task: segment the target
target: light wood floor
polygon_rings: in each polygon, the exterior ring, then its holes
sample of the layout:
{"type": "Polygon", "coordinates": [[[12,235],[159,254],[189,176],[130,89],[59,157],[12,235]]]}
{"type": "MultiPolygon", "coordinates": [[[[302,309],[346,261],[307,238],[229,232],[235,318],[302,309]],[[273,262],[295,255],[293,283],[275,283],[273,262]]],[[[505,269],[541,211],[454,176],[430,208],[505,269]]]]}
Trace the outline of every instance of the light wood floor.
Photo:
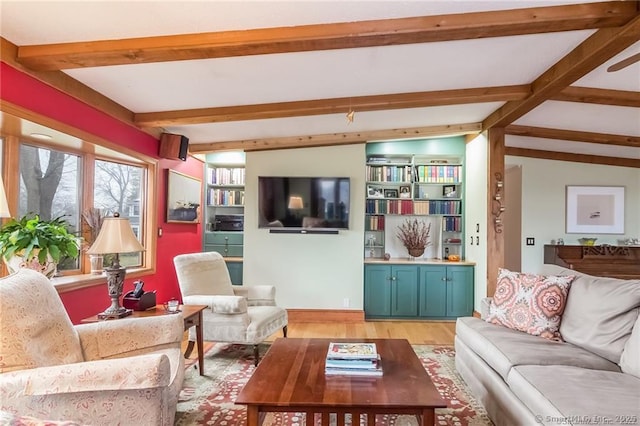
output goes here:
{"type": "MultiPolygon", "coordinates": [[[[357,323],[338,323],[334,322],[312,323],[288,323],[288,337],[317,338],[404,338],[412,344],[444,344],[453,345],[455,332],[455,322],[451,321],[430,322],[418,321],[368,321],[357,323]]],[[[269,340],[282,336],[282,332],[272,335],[269,340]]]]}
{"type": "MultiPolygon", "coordinates": [[[[455,330],[455,322],[451,321],[432,322],[416,321],[368,321],[357,323],[318,322],[312,323],[288,323],[288,337],[307,338],[406,338],[410,344],[442,344],[453,345],[455,330]]],[[[272,341],[283,335],[281,331],[269,337],[266,341],[272,341]]],[[[185,341],[189,334],[185,333],[185,341]]]]}

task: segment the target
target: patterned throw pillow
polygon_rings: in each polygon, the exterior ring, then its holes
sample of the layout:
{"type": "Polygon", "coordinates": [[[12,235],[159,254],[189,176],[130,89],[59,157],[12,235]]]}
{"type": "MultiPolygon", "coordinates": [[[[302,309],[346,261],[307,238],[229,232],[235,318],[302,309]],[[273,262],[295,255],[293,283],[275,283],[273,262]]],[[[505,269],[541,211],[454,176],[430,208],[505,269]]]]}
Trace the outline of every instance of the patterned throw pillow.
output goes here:
{"type": "Polygon", "coordinates": [[[536,336],[540,336],[548,339],[562,341],[559,329],[570,286],[576,276],[547,276],[514,272],[504,269],[500,269],[496,289],[486,321],[495,324],[500,325],[536,336]]]}

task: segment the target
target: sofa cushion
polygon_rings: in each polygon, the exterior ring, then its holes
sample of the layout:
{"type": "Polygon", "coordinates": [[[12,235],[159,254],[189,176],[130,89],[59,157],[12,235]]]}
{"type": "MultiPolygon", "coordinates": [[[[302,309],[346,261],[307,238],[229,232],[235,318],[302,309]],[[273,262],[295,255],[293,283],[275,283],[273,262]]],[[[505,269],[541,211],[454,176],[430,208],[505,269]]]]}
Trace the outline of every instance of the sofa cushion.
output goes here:
{"type": "Polygon", "coordinates": [[[625,345],[621,356],[620,363],[621,370],[625,373],[633,375],[636,377],[640,378],[640,316],[636,321],[631,334],[625,345]]]}
{"type": "Polygon", "coordinates": [[[472,317],[457,318],[456,329],[456,336],[461,340],[505,379],[513,366],[524,365],[573,365],[588,368],[619,372],[620,368],[614,363],[572,344],[548,340],[504,327],[488,323],[480,319],[472,317]]]}
{"type": "Polygon", "coordinates": [[[636,424],[640,415],[640,379],[628,374],[579,368],[574,366],[558,365],[541,366],[529,365],[514,367],[508,375],[507,382],[513,392],[538,418],[541,424],[553,425],[564,424],[636,424]]]}
{"type": "Polygon", "coordinates": [[[569,272],[577,276],[572,284],[560,329],[563,339],[568,342],[588,350],[606,358],[613,362],[618,363],[626,342],[629,338],[640,309],[640,280],[625,280],[592,276],[573,271],[569,272]]]}
{"type": "Polygon", "coordinates": [[[573,276],[552,276],[514,272],[500,268],[497,285],[487,321],[533,335],[555,340],[561,340],[559,329],[562,316],[573,276]]]}

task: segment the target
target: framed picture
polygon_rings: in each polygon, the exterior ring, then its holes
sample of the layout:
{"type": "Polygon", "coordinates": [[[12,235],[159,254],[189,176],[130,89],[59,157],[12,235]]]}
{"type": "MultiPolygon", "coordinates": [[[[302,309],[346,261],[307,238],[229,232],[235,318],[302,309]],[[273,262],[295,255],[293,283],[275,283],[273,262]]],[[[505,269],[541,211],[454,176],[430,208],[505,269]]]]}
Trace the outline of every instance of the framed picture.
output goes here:
{"type": "Polygon", "coordinates": [[[399,197],[402,198],[411,198],[411,187],[408,185],[403,185],[399,187],[399,197]]]}
{"type": "Polygon", "coordinates": [[[566,233],[601,234],[624,234],[624,209],[625,187],[600,186],[566,186],[566,233]]]}
{"type": "Polygon", "coordinates": [[[456,198],[457,196],[456,186],[454,185],[444,185],[443,188],[443,196],[447,198],[456,198]]]}
{"type": "Polygon", "coordinates": [[[398,198],[398,189],[384,189],[384,197],[387,198],[398,198]]]}
{"type": "Polygon", "coordinates": [[[198,223],[200,219],[200,208],[202,192],[200,179],[195,178],[169,169],[167,181],[167,223],[198,223]]]}
{"type": "Polygon", "coordinates": [[[382,187],[370,185],[367,188],[367,196],[373,198],[383,198],[384,196],[382,187]]]}

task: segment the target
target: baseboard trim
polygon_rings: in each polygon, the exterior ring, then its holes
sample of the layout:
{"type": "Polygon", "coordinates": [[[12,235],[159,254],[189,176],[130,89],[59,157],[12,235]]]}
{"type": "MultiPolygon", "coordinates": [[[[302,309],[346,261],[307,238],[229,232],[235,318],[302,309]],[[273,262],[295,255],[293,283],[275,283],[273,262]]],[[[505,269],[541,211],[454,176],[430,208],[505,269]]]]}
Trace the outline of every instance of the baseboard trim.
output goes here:
{"type": "Polygon", "coordinates": [[[355,323],[364,321],[364,310],[358,310],[309,309],[287,309],[287,312],[289,321],[298,323],[311,322],[336,322],[355,323]]]}

